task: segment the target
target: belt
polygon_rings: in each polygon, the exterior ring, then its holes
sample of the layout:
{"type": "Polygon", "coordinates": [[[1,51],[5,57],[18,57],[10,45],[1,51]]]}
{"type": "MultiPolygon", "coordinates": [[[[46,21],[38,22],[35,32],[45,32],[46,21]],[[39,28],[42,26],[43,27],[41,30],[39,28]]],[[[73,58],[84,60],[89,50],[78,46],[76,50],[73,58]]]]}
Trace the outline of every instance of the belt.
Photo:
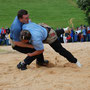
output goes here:
{"type": "Polygon", "coordinates": [[[47,30],[47,36],[45,40],[43,40],[43,43],[46,41],[49,35],[49,33],[51,29],[52,28],[47,27],[43,27],[47,30]]]}
{"type": "Polygon", "coordinates": [[[47,27],[44,28],[46,29],[48,33],[50,32],[51,28],[47,27]]]}

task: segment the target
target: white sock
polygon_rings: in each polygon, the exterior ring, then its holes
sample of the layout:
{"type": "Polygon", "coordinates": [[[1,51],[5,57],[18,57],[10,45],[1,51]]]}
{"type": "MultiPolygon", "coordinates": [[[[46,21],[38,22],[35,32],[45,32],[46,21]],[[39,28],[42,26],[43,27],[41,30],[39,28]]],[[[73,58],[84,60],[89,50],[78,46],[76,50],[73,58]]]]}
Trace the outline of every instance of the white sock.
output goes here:
{"type": "Polygon", "coordinates": [[[82,66],[78,60],[76,63],[76,64],[79,68],[80,67],[82,66]]]}

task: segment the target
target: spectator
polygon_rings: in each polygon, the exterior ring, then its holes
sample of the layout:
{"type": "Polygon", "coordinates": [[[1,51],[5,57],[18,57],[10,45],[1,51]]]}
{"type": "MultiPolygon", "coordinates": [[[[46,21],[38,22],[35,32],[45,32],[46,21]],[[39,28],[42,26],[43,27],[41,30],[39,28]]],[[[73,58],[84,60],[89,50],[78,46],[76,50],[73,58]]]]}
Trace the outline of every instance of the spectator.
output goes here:
{"type": "Polygon", "coordinates": [[[0,34],[0,45],[5,45],[5,38],[2,37],[2,34],[0,34]]]}
{"type": "Polygon", "coordinates": [[[81,42],[85,41],[84,40],[84,37],[82,33],[81,35],[81,42]]]}
{"type": "Polygon", "coordinates": [[[65,37],[68,37],[69,33],[67,31],[65,34],[65,37]]]}
{"type": "Polygon", "coordinates": [[[82,33],[84,40],[85,43],[87,37],[86,28],[84,26],[82,29],[82,33]]]}
{"type": "Polygon", "coordinates": [[[76,31],[78,35],[79,34],[81,33],[81,29],[77,27],[76,31]]]}
{"type": "Polygon", "coordinates": [[[1,35],[0,33],[0,35],[0,46],[2,42],[1,35]]]}
{"type": "Polygon", "coordinates": [[[81,29],[79,28],[77,28],[76,32],[78,35],[78,41],[82,40],[81,39],[81,29]]]}
{"type": "Polygon", "coordinates": [[[72,40],[73,43],[74,41],[74,31],[72,27],[70,35],[72,40]]]}
{"type": "Polygon", "coordinates": [[[7,45],[11,44],[9,42],[9,34],[7,32],[5,36],[6,41],[6,45],[7,45]]]}
{"type": "Polygon", "coordinates": [[[90,26],[88,26],[87,29],[87,33],[88,41],[90,41],[90,26]]]}
{"type": "Polygon", "coordinates": [[[0,33],[5,35],[6,33],[6,29],[5,31],[4,27],[2,27],[1,31],[2,32],[0,33]]]}
{"type": "Polygon", "coordinates": [[[74,36],[74,42],[77,42],[78,40],[78,36],[77,31],[74,36]]]}
{"type": "Polygon", "coordinates": [[[59,41],[62,43],[64,43],[63,36],[63,34],[61,34],[59,38],[59,41]]]}
{"type": "Polygon", "coordinates": [[[5,43],[5,39],[6,29],[5,31],[4,27],[2,27],[1,32],[1,37],[5,43]]]}
{"type": "Polygon", "coordinates": [[[0,35],[1,33],[1,28],[0,30],[0,35]]]}
{"type": "Polygon", "coordinates": [[[10,33],[10,29],[8,28],[5,29],[7,34],[9,34],[10,33]]]}
{"type": "Polygon", "coordinates": [[[67,39],[66,37],[67,41],[68,42],[72,42],[72,39],[70,35],[68,35],[67,39]]]}
{"type": "Polygon", "coordinates": [[[79,28],[81,31],[83,29],[83,25],[81,24],[79,28]]]}
{"type": "Polygon", "coordinates": [[[64,43],[67,43],[67,39],[65,38],[67,38],[64,34],[63,39],[64,43]]]}
{"type": "Polygon", "coordinates": [[[61,33],[65,33],[64,32],[62,28],[59,29],[58,27],[55,31],[57,34],[58,38],[61,43],[64,43],[63,38],[63,34],[61,33]]]}

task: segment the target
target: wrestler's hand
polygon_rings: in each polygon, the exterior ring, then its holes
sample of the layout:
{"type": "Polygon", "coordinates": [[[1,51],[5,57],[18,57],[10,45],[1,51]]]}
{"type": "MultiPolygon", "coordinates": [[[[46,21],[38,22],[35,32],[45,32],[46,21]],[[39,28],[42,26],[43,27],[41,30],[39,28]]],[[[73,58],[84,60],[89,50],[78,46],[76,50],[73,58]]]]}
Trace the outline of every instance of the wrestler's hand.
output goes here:
{"type": "Polygon", "coordinates": [[[34,56],[39,55],[45,51],[43,50],[37,50],[39,51],[35,51],[31,53],[27,53],[27,55],[31,57],[34,56]]]}
{"type": "Polygon", "coordinates": [[[26,54],[31,57],[32,56],[31,53],[26,54]]]}
{"type": "Polygon", "coordinates": [[[33,49],[35,47],[33,45],[29,45],[26,47],[31,48],[33,49]]]}

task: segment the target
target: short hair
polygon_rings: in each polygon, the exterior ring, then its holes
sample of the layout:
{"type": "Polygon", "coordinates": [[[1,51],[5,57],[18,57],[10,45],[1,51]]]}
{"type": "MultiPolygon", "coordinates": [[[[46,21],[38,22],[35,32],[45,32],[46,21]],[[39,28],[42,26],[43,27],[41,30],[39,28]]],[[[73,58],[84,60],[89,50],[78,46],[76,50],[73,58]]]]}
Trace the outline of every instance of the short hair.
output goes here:
{"type": "Polygon", "coordinates": [[[22,30],[20,34],[20,40],[30,40],[31,38],[31,33],[27,30],[22,30]]]}
{"type": "Polygon", "coordinates": [[[24,16],[22,15],[27,15],[28,13],[29,12],[23,9],[22,9],[18,11],[17,15],[18,19],[22,18],[24,16]]]}

